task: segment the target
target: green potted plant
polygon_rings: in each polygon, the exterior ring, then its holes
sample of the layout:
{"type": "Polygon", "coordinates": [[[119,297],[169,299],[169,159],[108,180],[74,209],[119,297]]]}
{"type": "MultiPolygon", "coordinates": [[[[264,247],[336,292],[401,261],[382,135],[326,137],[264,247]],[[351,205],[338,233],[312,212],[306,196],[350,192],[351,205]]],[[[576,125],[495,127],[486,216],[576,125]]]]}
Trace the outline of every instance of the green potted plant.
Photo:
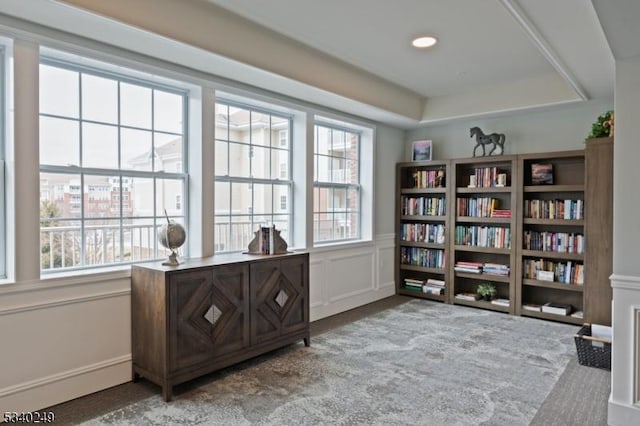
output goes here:
{"type": "Polygon", "coordinates": [[[493,299],[497,294],[497,290],[495,286],[495,285],[488,283],[483,283],[479,284],[476,291],[479,296],[485,300],[489,301],[493,299]]]}
{"type": "Polygon", "coordinates": [[[591,131],[588,137],[589,139],[596,138],[609,137],[613,137],[614,123],[614,111],[608,111],[603,114],[599,115],[596,121],[592,125],[591,131]]]}

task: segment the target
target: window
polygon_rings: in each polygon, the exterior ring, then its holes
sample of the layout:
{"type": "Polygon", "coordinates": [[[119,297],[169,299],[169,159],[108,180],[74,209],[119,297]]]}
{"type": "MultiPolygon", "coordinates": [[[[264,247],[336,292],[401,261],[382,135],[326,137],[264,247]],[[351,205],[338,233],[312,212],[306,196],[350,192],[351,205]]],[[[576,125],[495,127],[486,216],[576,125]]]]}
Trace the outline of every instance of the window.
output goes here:
{"type": "Polygon", "coordinates": [[[177,210],[181,210],[181,196],[180,194],[176,194],[175,197],[175,209],[177,210]]]}
{"type": "Polygon", "coordinates": [[[288,146],[289,138],[289,134],[288,130],[279,130],[278,133],[279,146],[282,147],[286,147],[288,146]]]}
{"type": "Polygon", "coordinates": [[[281,208],[280,197],[290,198],[292,190],[290,142],[282,145],[281,134],[290,135],[291,118],[269,110],[227,101],[219,101],[215,105],[216,136],[215,149],[215,251],[245,251],[259,225],[275,225],[285,240],[289,240],[291,235],[292,213],[290,207],[281,208]]]}
{"type": "Polygon", "coordinates": [[[287,209],[287,196],[285,195],[281,195],[280,198],[280,210],[282,211],[286,211],[287,209]]]}
{"type": "Polygon", "coordinates": [[[187,177],[181,166],[185,158],[185,133],[187,94],[184,90],[118,74],[99,68],[91,68],[45,57],[40,64],[40,229],[41,271],[48,272],[93,267],[159,258],[166,255],[163,248],[158,246],[156,235],[158,228],[166,222],[165,213],[175,221],[184,223],[185,215],[182,205],[171,201],[184,198],[187,177]]]}
{"type": "Polygon", "coordinates": [[[360,225],[361,220],[360,213],[361,196],[360,177],[360,132],[349,128],[322,122],[316,122],[314,148],[314,202],[313,225],[314,243],[323,243],[359,239],[361,234],[360,225]]]}

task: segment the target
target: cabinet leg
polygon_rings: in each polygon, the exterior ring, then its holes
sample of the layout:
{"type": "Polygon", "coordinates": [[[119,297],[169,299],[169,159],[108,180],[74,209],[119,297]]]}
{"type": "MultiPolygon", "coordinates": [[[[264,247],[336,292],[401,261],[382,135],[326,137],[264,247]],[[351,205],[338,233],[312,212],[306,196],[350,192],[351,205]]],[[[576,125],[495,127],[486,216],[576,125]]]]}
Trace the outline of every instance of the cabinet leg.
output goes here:
{"type": "Polygon", "coordinates": [[[172,399],[172,385],[168,384],[166,384],[162,386],[162,395],[165,402],[170,402],[172,399]]]}
{"type": "Polygon", "coordinates": [[[310,336],[306,336],[308,337],[304,337],[303,339],[305,347],[310,347],[310,336]]]}

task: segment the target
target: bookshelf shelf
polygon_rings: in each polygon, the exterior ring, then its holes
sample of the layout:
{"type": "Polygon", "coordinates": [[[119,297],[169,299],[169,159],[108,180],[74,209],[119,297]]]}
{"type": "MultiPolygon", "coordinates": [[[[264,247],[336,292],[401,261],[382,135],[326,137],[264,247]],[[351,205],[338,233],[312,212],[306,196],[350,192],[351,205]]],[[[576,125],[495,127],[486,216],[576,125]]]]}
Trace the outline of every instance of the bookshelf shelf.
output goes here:
{"type": "Polygon", "coordinates": [[[526,225],[545,225],[568,226],[572,226],[583,227],[585,222],[582,220],[558,219],[550,219],[528,218],[524,218],[522,222],[526,225]]]}
{"type": "Polygon", "coordinates": [[[400,191],[401,194],[406,195],[411,195],[432,194],[446,194],[446,188],[402,188],[400,191]]]}
{"type": "Polygon", "coordinates": [[[528,257],[543,258],[552,259],[567,260],[584,261],[584,254],[576,253],[569,253],[548,251],[526,250],[521,250],[522,256],[528,257]]]}
{"type": "Polygon", "coordinates": [[[434,221],[443,222],[447,220],[447,216],[425,215],[402,215],[400,219],[403,221],[434,221]]]}
{"type": "Polygon", "coordinates": [[[457,223],[470,223],[493,224],[507,224],[507,225],[511,222],[510,218],[483,217],[463,216],[459,216],[455,218],[457,223]]]}
{"type": "Polygon", "coordinates": [[[499,275],[482,273],[478,274],[455,271],[455,276],[457,277],[484,281],[488,281],[504,283],[509,283],[511,279],[509,276],[503,276],[499,275]]]}
{"type": "Polygon", "coordinates": [[[412,271],[429,273],[434,274],[445,274],[446,270],[447,269],[441,268],[432,268],[413,265],[405,264],[401,264],[400,269],[408,271],[412,271]]]}
{"type": "Polygon", "coordinates": [[[412,241],[401,241],[403,240],[399,241],[399,245],[403,246],[412,247],[420,247],[427,248],[440,249],[444,250],[445,249],[445,245],[444,244],[436,243],[420,242],[412,241]]]}
{"type": "Polygon", "coordinates": [[[409,289],[402,287],[398,290],[398,294],[408,296],[425,299],[438,301],[445,302],[445,296],[441,295],[432,294],[424,293],[418,290],[409,289]]]}
{"type": "Polygon", "coordinates": [[[454,297],[454,303],[460,305],[485,309],[501,312],[508,313],[510,312],[510,308],[508,307],[492,304],[491,302],[482,300],[473,301],[467,300],[458,299],[454,297]]]}
{"type": "Polygon", "coordinates": [[[523,189],[524,193],[552,193],[575,192],[584,192],[585,188],[584,184],[572,184],[570,185],[525,185],[523,189]]]}
{"type": "Polygon", "coordinates": [[[528,286],[546,288],[551,288],[566,291],[583,292],[584,286],[582,285],[564,283],[547,281],[543,281],[531,279],[523,278],[522,283],[523,286],[528,286]]]}
{"type": "Polygon", "coordinates": [[[530,311],[525,309],[521,309],[521,316],[533,317],[534,318],[549,320],[564,322],[572,324],[581,325],[584,323],[584,319],[580,318],[571,317],[570,315],[566,316],[548,313],[544,312],[530,311]]]}
{"type": "Polygon", "coordinates": [[[455,245],[454,250],[458,251],[473,252],[482,253],[495,254],[499,254],[510,255],[510,249],[497,248],[483,247],[472,246],[462,245],[455,245]]]}
{"type": "Polygon", "coordinates": [[[459,194],[480,194],[503,193],[508,193],[512,192],[512,187],[509,186],[505,187],[460,187],[455,190],[459,194]]]}

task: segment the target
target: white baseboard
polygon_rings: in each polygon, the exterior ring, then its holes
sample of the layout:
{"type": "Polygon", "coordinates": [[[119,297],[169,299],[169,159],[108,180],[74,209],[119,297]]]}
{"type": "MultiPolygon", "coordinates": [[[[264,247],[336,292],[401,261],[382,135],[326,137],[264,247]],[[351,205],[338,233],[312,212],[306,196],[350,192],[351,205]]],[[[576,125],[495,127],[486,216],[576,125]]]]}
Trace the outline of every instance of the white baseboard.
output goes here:
{"type": "Polygon", "coordinates": [[[610,397],[608,404],[608,425],[613,426],[619,426],[640,425],[640,407],[638,406],[622,404],[611,400],[610,397]]]}
{"type": "Polygon", "coordinates": [[[379,290],[362,293],[352,297],[339,300],[330,304],[321,305],[311,309],[310,316],[310,320],[314,321],[340,313],[361,306],[389,297],[395,294],[395,287],[391,285],[379,289],[379,290]]]}
{"type": "Polygon", "coordinates": [[[12,386],[8,388],[0,389],[0,412],[15,412],[39,410],[124,383],[131,381],[132,373],[131,355],[126,355],[50,376],[12,386]]]}

